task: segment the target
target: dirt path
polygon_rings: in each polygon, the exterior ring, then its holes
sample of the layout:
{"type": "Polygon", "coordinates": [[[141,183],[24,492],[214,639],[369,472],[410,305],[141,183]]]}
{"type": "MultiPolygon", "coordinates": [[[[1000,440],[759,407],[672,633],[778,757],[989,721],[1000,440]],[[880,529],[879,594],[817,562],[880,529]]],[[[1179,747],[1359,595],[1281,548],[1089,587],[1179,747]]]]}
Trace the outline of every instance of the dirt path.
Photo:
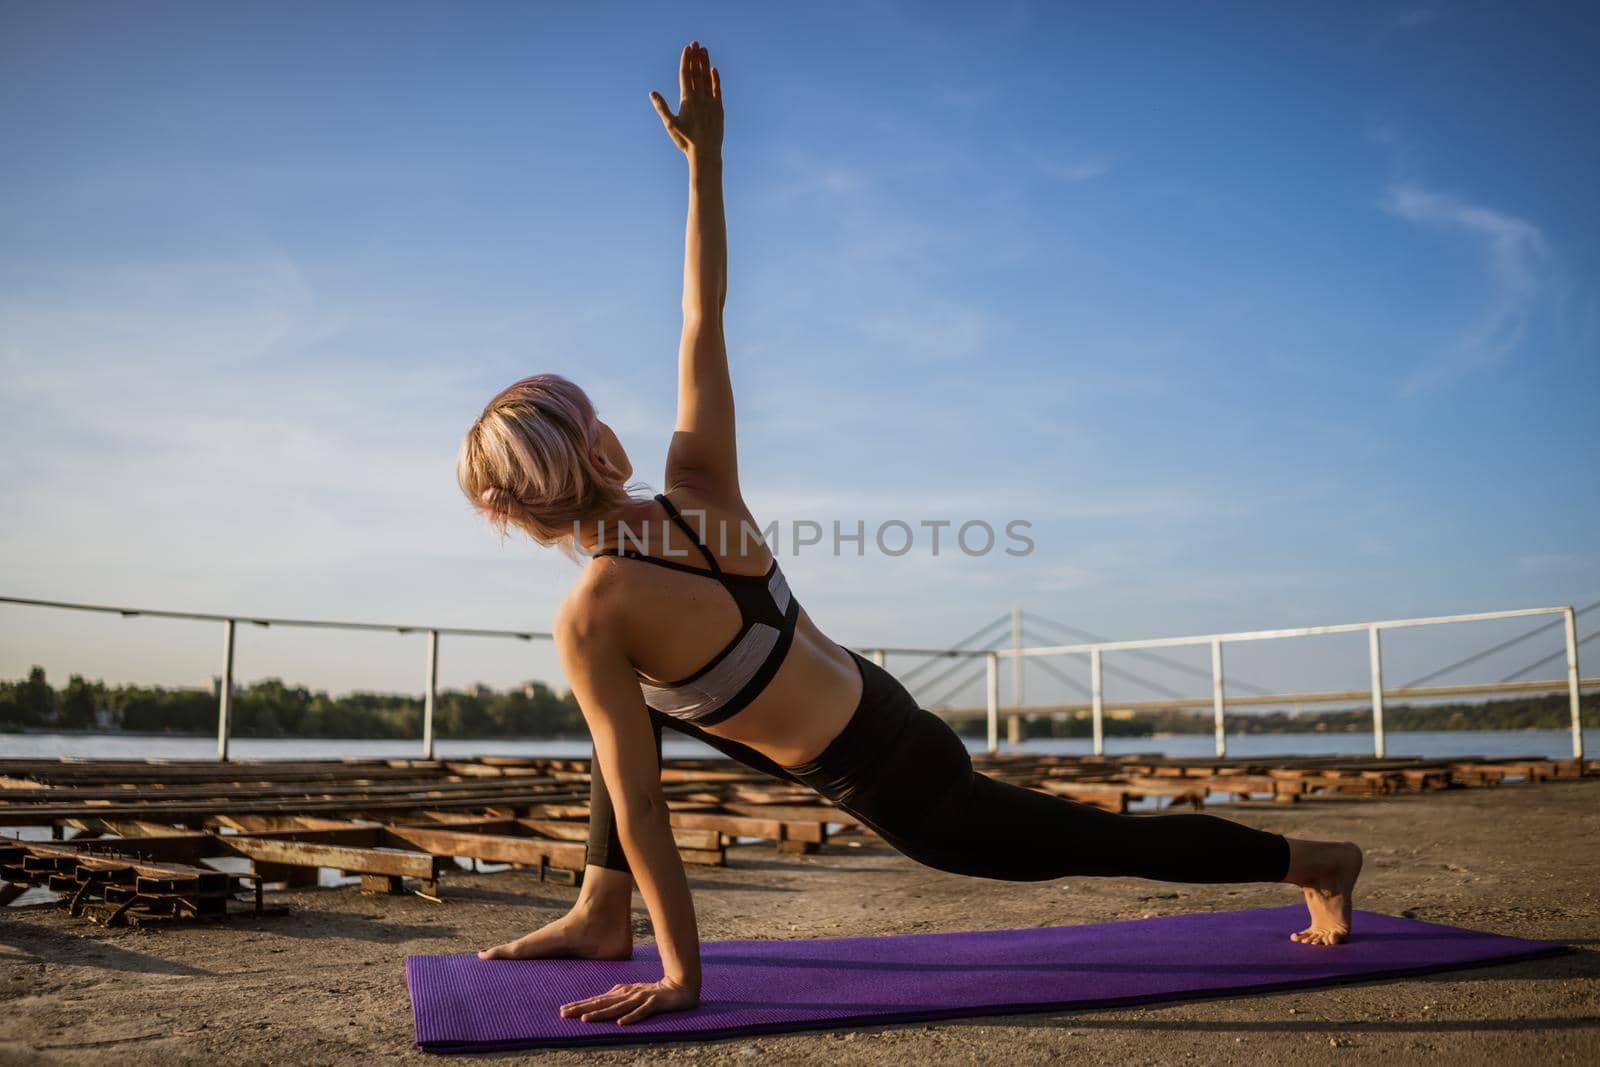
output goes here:
{"type": "MultiPolygon", "coordinates": [[[[1069,1057],[1095,1063],[1259,1062],[1600,1062],[1600,780],[1530,788],[1516,786],[1383,801],[1325,801],[1294,808],[1223,808],[1242,821],[1298,836],[1350,838],[1369,848],[1359,907],[1576,945],[1579,950],[1563,957],[1415,979],[1118,1011],[1067,1012],[588,1052],[492,1056],[496,1062],[694,1062],[1024,1063],[1069,1057]]],[[[462,952],[523,932],[563,912],[577,891],[508,873],[452,877],[443,907],[418,898],[367,898],[348,888],[280,895],[294,910],[286,917],[156,931],[110,931],[71,919],[55,908],[9,908],[0,916],[0,1062],[85,1064],[438,1062],[415,1050],[402,968],[406,954],[462,952]]],[[[1079,880],[1014,884],[965,879],[920,867],[883,847],[870,845],[809,857],[782,857],[762,845],[731,849],[728,869],[690,868],[703,938],[806,937],[1063,924],[1283,903],[1293,899],[1287,886],[1191,887],[1127,880],[1079,880]]],[[[648,921],[636,896],[636,934],[648,939],[648,921]]]]}

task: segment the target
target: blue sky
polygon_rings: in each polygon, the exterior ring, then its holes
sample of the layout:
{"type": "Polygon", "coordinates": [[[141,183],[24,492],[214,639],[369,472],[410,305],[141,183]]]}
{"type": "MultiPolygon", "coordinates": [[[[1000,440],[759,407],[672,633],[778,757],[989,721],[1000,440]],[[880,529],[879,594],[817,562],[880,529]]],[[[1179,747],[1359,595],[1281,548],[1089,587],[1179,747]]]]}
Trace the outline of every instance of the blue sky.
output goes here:
{"type": "MultiPolygon", "coordinates": [[[[646,97],[655,88],[675,99],[676,56],[691,36],[708,44],[725,83],[730,339],[747,498],[761,520],[1029,520],[1037,549],[1027,558],[950,554],[783,557],[802,603],[841,642],[928,645],[953,641],[1014,605],[1119,639],[1600,600],[1600,233],[1595,18],[1578,5],[1118,5],[1116,12],[1068,4],[264,5],[9,4],[0,12],[0,486],[0,586],[10,595],[208,611],[543,629],[576,572],[559,554],[491,536],[457,491],[451,467],[460,437],[489,396],[518,376],[552,370],[584,384],[654,484],[671,424],[685,197],[684,168],[646,97]]],[[[115,680],[196,685],[218,669],[216,627],[0,609],[0,675],[38,664],[115,680]]],[[[239,677],[280,676],[335,690],[419,686],[421,639],[250,631],[240,639],[239,677]]],[[[1358,642],[1241,652],[1251,677],[1281,688],[1363,684],[1358,642]]],[[[459,640],[440,657],[446,684],[556,676],[546,649],[459,640]]],[[[1520,629],[1489,627],[1395,638],[1396,671],[1422,672],[1520,629]]]]}

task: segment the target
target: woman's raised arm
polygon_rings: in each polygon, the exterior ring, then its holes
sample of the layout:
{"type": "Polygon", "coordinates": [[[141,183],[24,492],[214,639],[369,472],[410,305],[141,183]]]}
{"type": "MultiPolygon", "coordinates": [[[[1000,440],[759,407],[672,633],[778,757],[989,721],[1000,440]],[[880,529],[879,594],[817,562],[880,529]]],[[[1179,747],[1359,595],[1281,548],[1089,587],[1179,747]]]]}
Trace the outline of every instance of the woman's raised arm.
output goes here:
{"type": "Polygon", "coordinates": [[[685,242],[683,297],[684,326],[680,341],[678,415],[666,465],[665,489],[686,485],[701,497],[729,505],[741,505],[737,471],[734,406],[722,320],[727,278],[727,245],[722,183],[723,106],[720,73],[710,65],[708,50],[691,41],[680,58],[680,110],[674,115],[658,92],[649,95],[674,143],[686,154],[689,177],[689,196],[685,242]]]}

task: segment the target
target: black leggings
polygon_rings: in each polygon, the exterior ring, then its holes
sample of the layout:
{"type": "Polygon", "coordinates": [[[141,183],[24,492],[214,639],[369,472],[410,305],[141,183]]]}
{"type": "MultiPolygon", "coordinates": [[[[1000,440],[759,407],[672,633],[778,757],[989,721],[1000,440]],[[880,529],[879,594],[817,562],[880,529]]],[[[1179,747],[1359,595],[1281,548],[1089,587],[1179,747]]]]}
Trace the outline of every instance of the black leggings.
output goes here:
{"type": "MultiPolygon", "coordinates": [[[[1286,838],[1207,814],[1117,815],[1069,799],[998,781],[974,770],[966,746],[946,722],[919,706],[899,681],[881,667],[853,653],[863,676],[862,698],[847,725],[814,761],[786,768],[749,747],[651,710],[659,761],[663,725],[693,736],[745,765],[816,791],[878,834],[896,850],[929,867],[971,876],[1012,881],[1039,881],[1069,876],[1134,876],[1178,883],[1282,882],[1290,861],[1286,838]]],[[[617,833],[611,801],[596,760],[592,762],[588,864],[629,871],[617,833]]]]}

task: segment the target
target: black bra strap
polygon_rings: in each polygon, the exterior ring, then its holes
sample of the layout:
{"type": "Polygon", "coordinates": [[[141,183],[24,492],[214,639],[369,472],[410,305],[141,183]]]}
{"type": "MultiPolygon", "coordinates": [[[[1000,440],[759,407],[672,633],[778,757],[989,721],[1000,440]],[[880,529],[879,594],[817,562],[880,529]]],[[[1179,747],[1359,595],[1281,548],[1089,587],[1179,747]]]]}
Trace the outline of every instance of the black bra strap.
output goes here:
{"type": "Polygon", "coordinates": [[[634,549],[603,549],[590,553],[591,557],[608,556],[633,559],[671,569],[702,576],[709,577],[714,576],[703,568],[646,555],[634,549]]]}
{"type": "Polygon", "coordinates": [[[712,573],[720,575],[722,570],[717,560],[693,529],[681,515],[669,499],[663,494],[657,494],[655,498],[663,507],[671,519],[694,543],[706,560],[712,573]]]}

